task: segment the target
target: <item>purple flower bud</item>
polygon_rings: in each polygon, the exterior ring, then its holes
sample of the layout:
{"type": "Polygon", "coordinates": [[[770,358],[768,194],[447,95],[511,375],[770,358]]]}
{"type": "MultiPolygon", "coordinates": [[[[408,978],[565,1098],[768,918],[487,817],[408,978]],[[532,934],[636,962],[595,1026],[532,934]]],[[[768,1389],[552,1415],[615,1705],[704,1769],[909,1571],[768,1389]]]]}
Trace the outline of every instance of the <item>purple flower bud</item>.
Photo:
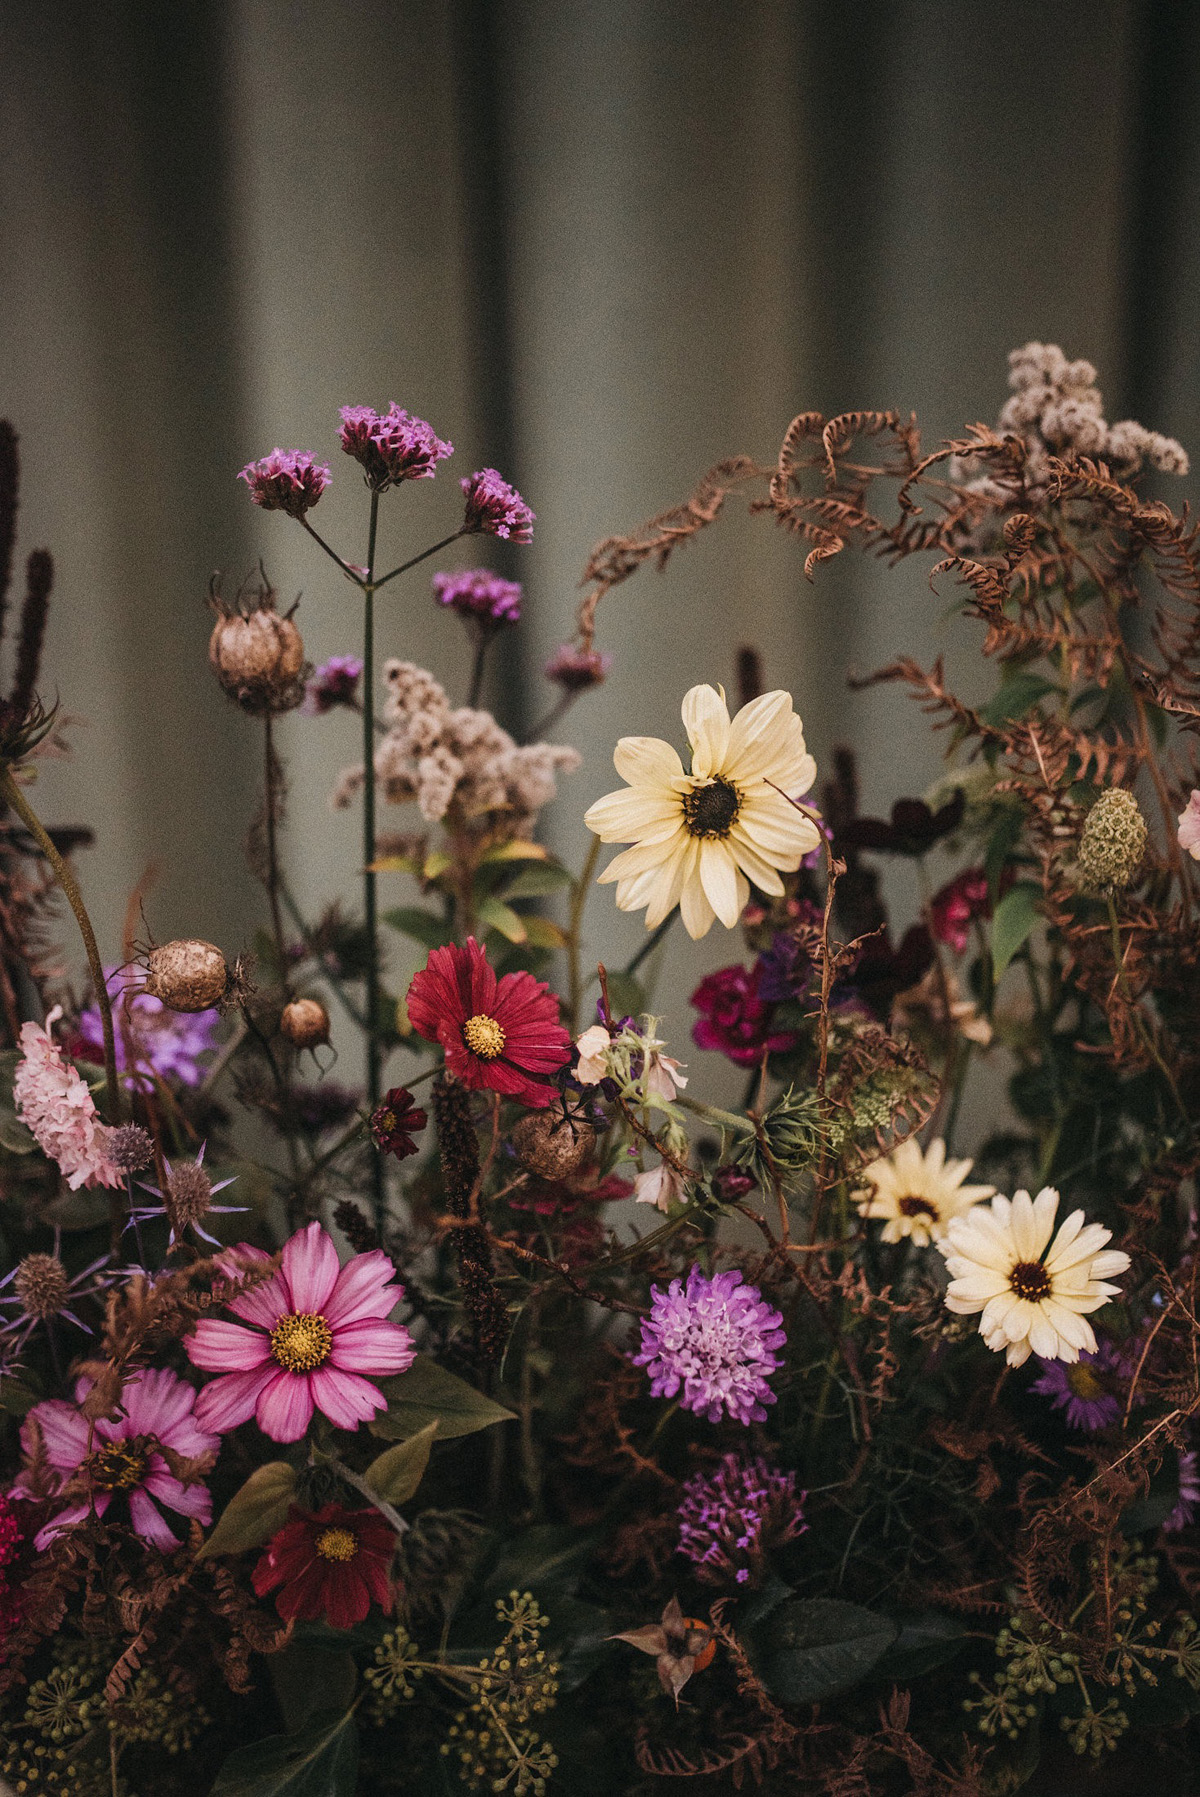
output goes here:
{"type": "Polygon", "coordinates": [[[318,667],[308,682],[301,710],[307,715],[322,715],[339,706],[353,707],[356,703],[358,683],[362,673],[362,660],[352,656],[334,656],[318,667]]]}
{"type": "Polygon", "coordinates": [[[439,573],[433,577],[433,589],[438,603],[453,609],[463,618],[489,625],[515,624],[520,620],[522,589],[520,583],[504,580],[484,568],[452,573],[439,573]]]}
{"type": "Polygon", "coordinates": [[[366,406],[341,408],[342,423],[339,434],[343,449],[363,466],[368,486],[381,492],[403,480],[433,478],[439,461],[453,455],[453,444],[438,438],[429,423],[413,416],[392,402],[386,415],[382,416],[366,406]]]}
{"type": "Polygon", "coordinates": [[[591,649],[587,650],[571,644],[562,644],[545,664],[544,673],[546,678],[558,684],[568,693],[580,692],[603,683],[611,669],[612,655],[591,649]]]}
{"type": "Polygon", "coordinates": [[[331,479],[329,467],[316,462],[314,457],[306,452],[286,451],[276,447],[269,455],[244,467],[237,477],[247,482],[253,502],[265,510],[280,510],[299,520],[317,503],[331,479]]]}
{"type": "Polygon", "coordinates": [[[523,543],[532,542],[532,525],[536,515],[528,506],[517,491],[493,468],[485,468],[460,481],[466,500],[464,530],[469,533],[483,533],[523,543]]]}

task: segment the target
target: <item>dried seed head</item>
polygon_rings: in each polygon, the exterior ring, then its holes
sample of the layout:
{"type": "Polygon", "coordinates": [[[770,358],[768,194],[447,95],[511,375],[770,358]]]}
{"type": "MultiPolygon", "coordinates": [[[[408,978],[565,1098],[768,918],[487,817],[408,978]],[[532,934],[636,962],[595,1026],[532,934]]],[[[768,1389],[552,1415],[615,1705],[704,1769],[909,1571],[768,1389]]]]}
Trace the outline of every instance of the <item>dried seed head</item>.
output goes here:
{"type": "Polygon", "coordinates": [[[173,1166],[168,1182],[168,1199],[178,1229],[198,1223],[208,1212],[212,1198],[212,1184],[202,1165],[191,1161],[173,1166]]]}
{"type": "Polygon", "coordinates": [[[301,998],[290,1001],[284,1008],[280,1018],[280,1033],[297,1049],[312,1049],[329,1042],[330,1018],[323,1004],[313,998],[301,998]]]}
{"type": "Polygon", "coordinates": [[[1147,825],[1134,794],[1120,788],[1111,788],[1103,792],[1086,816],[1079,843],[1077,865],[1081,883],[1086,889],[1099,892],[1119,890],[1128,886],[1136,875],[1144,857],[1148,838],[1147,825]]]}
{"type": "Polygon", "coordinates": [[[230,983],[229,970],[221,950],[203,939],[180,939],[153,949],[148,956],[144,990],[170,1009],[186,1013],[194,1013],[217,1006],[225,999],[230,983]]]}
{"type": "Polygon", "coordinates": [[[22,1258],[14,1277],[14,1289],[26,1315],[44,1320],[55,1316],[65,1308],[69,1295],[69,1282],[66,1270],[57,1256],[35,1253],[22,1258]]]}
{"type": "Polygon", "coordinates": [[[539,1111],[526,1114],[514,1128],[511,1139],[517,1158],[526,1169],[546,1178],[566,1178],[578,1171],[591,1156],[596,1142],[596,1132],[588,1122],[556,1112],[539,1111]]]}
{"type": "Polygon", "coordinates": [[[225,603],[215,588],[209,597],[218,617],[210,638],[209,658],[221,686],[245,710],[257,715],[281,713],[297,706],[304,697],[305,658],[302,637],[291,616],[277,612],[274,593],[263,576],[259,585],[244,587],[231,607],[225,603]]]}
{"type": "Polygon", "coordinates": [[[109,1157],[121,1172],[134,1174],[148,1166],[153,1157],[153,1140],[149,1133],[139,1125],[130,1123],[118,1126],[110,1132],[108,1147],[109,1157]]]}

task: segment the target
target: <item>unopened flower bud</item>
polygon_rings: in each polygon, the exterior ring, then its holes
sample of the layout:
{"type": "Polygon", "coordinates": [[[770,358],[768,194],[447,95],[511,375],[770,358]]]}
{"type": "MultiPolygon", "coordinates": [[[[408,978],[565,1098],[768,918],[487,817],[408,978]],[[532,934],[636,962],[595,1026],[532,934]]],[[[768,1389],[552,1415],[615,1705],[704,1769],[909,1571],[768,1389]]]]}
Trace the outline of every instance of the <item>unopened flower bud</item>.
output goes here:
{"type": "Polygon", "coordinates": [[[324,1005],[311,997],[291,1000],[284,1008],[280,1018],[280,1032],[288,1042],[298,1049],[313,1049],[329,1042],[330,1020],[324,1005]]]}
{"type": "Polygon", "coordinates": [[[276,611],[274,591],[264,582],[256,588],[243,589],[233,606],[228,606],[214,589],[210,600],[218,615],[210,638],[209,657],[221,686],[242,708],[257,715],[281,713],[300,704],[304,697],[305,658],[302,637],[290,614],[285,616],[276,611]]]}
{"type": "Polygon", "coordinates": [[[539,1111],[526,1114],[513,1129],[511,1140],[516,1157],[526,1169],[547,1179],[565,1178],[578,1171],[592,1155],[596,1139],[595,1129],[586,1120],[563,1115],[561,1111],[539,1111]]]}
{"type": "Polygon", "coordinates": [[[1087,889],[1099,892],[1119,890],[1127,887],[1136,875],[1144,857],[1148,836],[1147,825],[1134,794],[1120,788],[1111,788],[1102,793],[1087,815],[1079,842],[1077,865],[1081,884],[1087,889]]]}
{"type": "Polygon", "coordinates": [[[199,939],[180,939],[155,948],[149,952],[144,990],[172,1010],[187,1013],[196,1013],[219,1005],[225,997],[230,984],[229,970],[221,950],[209,942],[199,939]]]}
{"type": "Polygon", "coordinates": [[[57,1256],[41,1253],[35,1253],[24,1257],[17,1267],[13,1282],[14,1290],[27,1316],[45,1319],[55,1316],[66,1306],[69,1294],[69,1282],[66,1270],[57,1256]]]}

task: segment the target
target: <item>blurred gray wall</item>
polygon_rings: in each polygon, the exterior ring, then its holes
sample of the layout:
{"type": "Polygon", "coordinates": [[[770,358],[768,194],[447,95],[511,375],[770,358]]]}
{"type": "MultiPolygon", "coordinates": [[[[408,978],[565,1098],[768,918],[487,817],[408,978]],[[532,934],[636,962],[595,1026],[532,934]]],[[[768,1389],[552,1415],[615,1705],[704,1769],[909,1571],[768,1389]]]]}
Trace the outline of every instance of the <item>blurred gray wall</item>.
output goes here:
{"type": "MultiPolygon", "coordinates": [[[[682,498],[707,464],[735,450],[767,458],[800,408],[916,407],[929,443],[999,409],[1008,348],[1035,336],[1096,361],[1113,408],[1200,447],[1200,284],[1193,218],[1200,165],[1200,6],[1168,0],[866,0],[577,0],[390,0],[173,0],[167,5],[0,0],[0,408],[20,430],[25,478],[20,547],[50,544],[59,566],[43,683],[78,717],[75,760],[46,769],[39,798],[53,822],[89,818],[100,837],[79,865],[108,952],[115,956],[127,893],[151,860],[163,870],[146,912],[159,937],[185,930],[238,946],[262,916],[239,851],[260,778],[257,730],[224,703],[206,669],[206,578],[218,566],[233,585],[260,554],[284,596],[303,591],[300,619],[312,659],[356,648],[359,602],[294,524],[251,508],[235,470],[276,443],[318,450],[336,469],[318,521],[353,560],[362,556],[364,492],[334,441],[339,404],[401,402],[459,446],[443,476],[388,498],[384,553],[409,554],[457,523],[457,472],[497,462],[539,513],[535,544],[492,559],[527,583],[526,622],[491,695],[505,722],[528,721],[548,703],[539,665],[571,629],[578,575],[591,544],[682,498]]],[[[938,746],[899,694],[846,695],[844,671],[945,647],[944,607],[915,565],[892,574],[844,557],[807,586],[796,545],[736,507],[707,538],[610,596],[599,639],[617,658],[612,680],[569,720],[586,760],[552,811],[554,841],[577,864],[587,802],[612,786],[611,744],[623,732],[680,735],[679,698],[698,679],[730,683],[739,642],[762,648],[769,682],[792,688],[820,763],[834,740],[857,741],[870,805],[922,788],[937,768],[938,746]]],[[[355,750],[355,722],[343,715],[283,725],[292,782],[289,866],[305,905],[355,888],[357,817],[328,812],[327,790],[355,750]]],[[[454,620],[435,614],[424,569],[385,598],[380,649],[425,661],[461,696],[464,680],[454,620]]],[[[732,957],[720,927],[698,948],[672,939],[666,972],[680,1011],[692,978],[732,957]]],[[[619,962],[640,938],[600,888],[589,911],[592,952],[619,962]]]]}

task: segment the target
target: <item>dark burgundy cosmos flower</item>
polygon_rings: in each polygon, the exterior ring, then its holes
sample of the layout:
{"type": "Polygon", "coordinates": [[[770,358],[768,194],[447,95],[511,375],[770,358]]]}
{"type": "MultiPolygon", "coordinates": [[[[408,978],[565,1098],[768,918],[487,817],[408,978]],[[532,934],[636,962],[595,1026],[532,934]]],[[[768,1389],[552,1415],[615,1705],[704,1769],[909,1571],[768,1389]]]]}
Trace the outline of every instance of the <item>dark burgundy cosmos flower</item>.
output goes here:
{"type": "Polygon", "coordinates": [[[412,1093],[405,1087],[389,1089],[371,1116],[369,1122],[370,1133],[376,1145],[381,1151],[401,1160],[419,1151],[413,1136],[425,1128],[428,1120],[425,1110],[415,1106],[412,1093]]]}
{"type": "Polygon", "coordinates": [[[990,915],[990,907],[987,878],[982,866],[965,870],[941,888],[930,901],[931,924],[934,937],[960,954],[966,949],[969,939],[969,926],[976,919],[990,915]]]}
{"type": "Polygon", "coordinates": [[[389,1570],[397,1539],[389,1522],[375,1509],[351,1511],[332,1501],[314,1513],[293,1505],[283,1528],[275,1535],[251,1576],[259,1597],[277,1589],[276,1606],[284,1620],[313,1621],[324,1617],[333,1628],[348,1629],[365,1619],[373,1601],[387,1614],[394,1602],[389,1570]]]}
{"type": "Polygon", "coordinates": [[[902,799],[893,804],[890,823],[881,819],[853,817],[844,822],[837,831],[837,846],[888,852],[915,857],[924,854],[933,844],[952,833],[961,822],[965,807],[965,795],[960,787],[948,803],[935,812],[921,800],[902,799]]]}
{"type": "Polygon", "coordinates": [[[559,1095],[549,1079],[572,1058],[571,1036],[559,1021],[558,1000],[545,984],[524,971],[510,973],[498,980],[480,944],[472,936],[463,947],[452,945],[431,951],[426,968],[414,976],[406,998],[410,1023],[419,1034],[443,1046],[448,1071],[470,1088],[487,1088],[515,1098],[531,1108],[545,1107],[559,1095]]]}
{"type": "Polygon", "coordinates": [[[466,500],[463,530],[467,533],[485,533],[523,543],[532,542],[532,526],[536,515],[517,492],[494,468],[485,468],[460,481],[466,500]]]}
{"type": "Polygon", "coordinates": [[[692,1035],[697,1047],[721,1051],[738,1066],[751,1066],[759,1063],[764,1049],[770,1052],[782,1052],[795,1046],[798,1037],[792,1032],[771,1030],[771,1007],[762,1000],[759,989],[760,976],[758,965],[750,969],[734,964],[707,976],[694,991],[690,1001],[702,1014],[693,1025],[692,1035]]]}

